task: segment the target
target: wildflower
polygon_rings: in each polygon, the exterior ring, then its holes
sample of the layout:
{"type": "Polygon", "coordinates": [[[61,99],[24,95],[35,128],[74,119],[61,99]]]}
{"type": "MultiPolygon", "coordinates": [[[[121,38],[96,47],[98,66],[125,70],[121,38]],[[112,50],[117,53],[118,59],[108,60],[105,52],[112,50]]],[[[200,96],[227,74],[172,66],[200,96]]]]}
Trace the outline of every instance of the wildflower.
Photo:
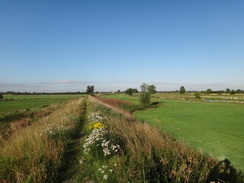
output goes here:
{"type": "Polygon", "coordinates": [[[104,175],[103,178],[106,179],[108,178],[108,175],[104,175]]]}

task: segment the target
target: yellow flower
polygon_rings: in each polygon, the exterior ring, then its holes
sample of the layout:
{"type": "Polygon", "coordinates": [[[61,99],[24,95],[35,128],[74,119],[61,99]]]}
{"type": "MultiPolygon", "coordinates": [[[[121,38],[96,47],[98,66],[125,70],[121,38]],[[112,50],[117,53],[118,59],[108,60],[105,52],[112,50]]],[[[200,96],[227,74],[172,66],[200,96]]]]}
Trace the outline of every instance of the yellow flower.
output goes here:
{"type": "Polygon", "coordinates": [[[98,129],[104,127],[106,127],[103,123],[99,122],[91,122],[88,127],[90,129],[88,130],[98,129]]]}

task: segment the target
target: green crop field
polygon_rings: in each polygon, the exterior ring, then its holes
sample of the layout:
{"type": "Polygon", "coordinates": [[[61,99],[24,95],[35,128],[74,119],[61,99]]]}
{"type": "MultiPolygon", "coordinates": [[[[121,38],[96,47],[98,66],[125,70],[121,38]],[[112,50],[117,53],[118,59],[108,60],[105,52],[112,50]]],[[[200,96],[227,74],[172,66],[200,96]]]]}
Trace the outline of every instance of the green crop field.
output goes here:
{"type": "Polygon", "coordinates": [[[38,108],[52,104],[58,103],[69,99],[81,96],[82,95],[4,95],[4,100],[2,101],[0,101],[0,115],[4,113],[9,113],[17,111],[35,108],[38,108]]]}
{"type": "MultiPolygon", "coordinates": [[[[159,108],[135,112],[134,115],[139,119],[147,122],[157,127],[176,138],[177,140],[181,140],[188,145],[196,149],[200,149],[211,156],[220,159],[218,160],[228,159],[237,167],[244,170],[244,104],[238,103],[223,103],[196,101],[181,100],[155,99],[152,100],[162,102],[159,108]]],[[[134,102],[138,101],[138,98],[125,95],[110,95],[109,97],[134,102]]]]}

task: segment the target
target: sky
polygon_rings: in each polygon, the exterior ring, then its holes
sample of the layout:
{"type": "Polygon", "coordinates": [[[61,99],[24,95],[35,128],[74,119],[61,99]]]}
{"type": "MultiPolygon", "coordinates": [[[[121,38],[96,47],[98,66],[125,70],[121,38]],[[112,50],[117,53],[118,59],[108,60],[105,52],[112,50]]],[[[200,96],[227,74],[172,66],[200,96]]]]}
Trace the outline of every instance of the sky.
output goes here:
{"type": "Polygon", "coordinates": [[[96,91],[122,91],[128,88],[136,88],[140,91],[140,84],[145,83],[155,85],[158,91],[178,90],[182,85],[187,90],[205,90],[209,88],[213,90],[244,89],[244,0],[173,0],[158,1],[140,0],[70,0],[21,0],[0,0],[0,92],[12,91],[27,92],[85,92],[88,85],[93,85],[96,91]]]}

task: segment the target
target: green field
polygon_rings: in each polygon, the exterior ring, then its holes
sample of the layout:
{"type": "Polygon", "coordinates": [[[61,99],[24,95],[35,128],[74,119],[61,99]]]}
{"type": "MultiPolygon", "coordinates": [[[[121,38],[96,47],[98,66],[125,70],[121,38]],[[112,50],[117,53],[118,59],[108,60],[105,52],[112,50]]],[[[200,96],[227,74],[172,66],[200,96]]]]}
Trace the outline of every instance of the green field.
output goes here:
{"type": "Polygon", "coordinates": [[[0,101],[0,115],[2,115],[4,113],[9,113],[22,110],[37,108],[44,107],[48,105],[57,103],[73,98],[81,96],[82,95],[4,95],[4,100],[2,101],[0,101]]]}
{"type": "MultiPolygon", "coordinates": [[[[139,119],[145,121],[161,129],[179,140],[183,140],[188,145],[197,149],[201,149],[208,154],[221,160],[227,158],[237,167],[244,170],[244,104],[228,103],[214,103],[199,101],[178,100],[160,99],[152,99],[155,101],[163,102],[159,108],[142,111],[138,111],[133,114],[139,119]]],[[[112,95],[109,97],[135,102],[139,99],[132,97],[125,95],[112,95]]]]}
{"type": "MultiPolygon", "coordinates": [[[[220,95],[212,93],[213,94],[208,94],[200,93],[201,99],[202,100],[218,100],[223,101],[238,102],[236,101],[243,102],[244,100],[244,94],[237,94],[233,95],[227,94],[224,93],[220,95]]],[[[151,96],[160,98],[175,99],[195,99],[194,92],[189,92],[182,94],[181,94],[178,92],[166,93],[167,92],[163,93],[157,93],[151,96]]]]}

